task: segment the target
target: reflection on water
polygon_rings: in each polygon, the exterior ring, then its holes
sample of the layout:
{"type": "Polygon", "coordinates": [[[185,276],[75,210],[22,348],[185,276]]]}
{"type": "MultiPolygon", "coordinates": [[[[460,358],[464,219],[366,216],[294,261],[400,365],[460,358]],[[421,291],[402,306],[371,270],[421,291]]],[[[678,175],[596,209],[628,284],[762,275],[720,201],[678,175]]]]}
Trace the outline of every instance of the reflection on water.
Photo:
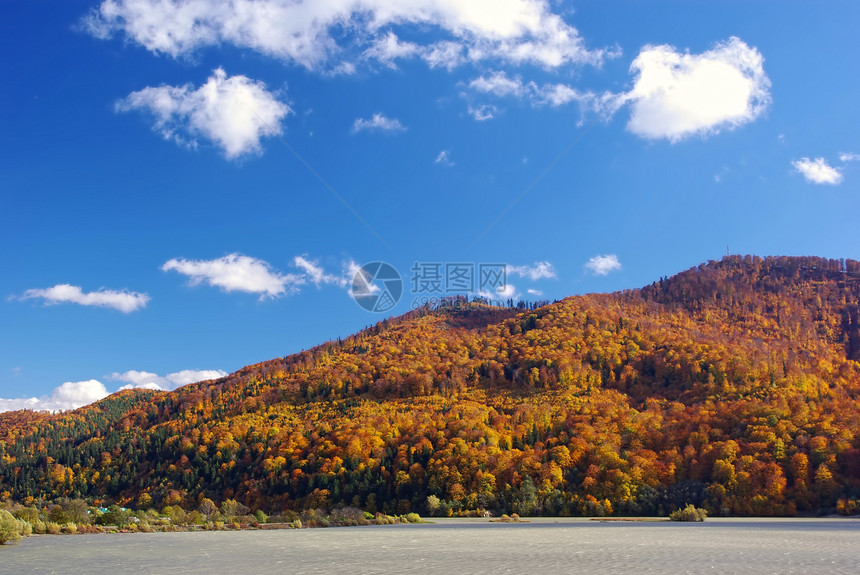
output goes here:
{"type": "Polygon", "coordinates": [[[369,573],[453,573],[458,572],[481,573],[523,572],[538,573],[788,573],[857,574],[860,563],[860,521],[849,519],[815,520],[758,520],[712,519],[702,524],[612,522],[602,523],[580,519],[536,519],[526,524],[501,524],[478,520],[443,520],[434,524],[270,531],[132,534],[31,537],[14,546],[0,547],[0,574],[46,573],[187,574],[196,573],[369,573]]]}

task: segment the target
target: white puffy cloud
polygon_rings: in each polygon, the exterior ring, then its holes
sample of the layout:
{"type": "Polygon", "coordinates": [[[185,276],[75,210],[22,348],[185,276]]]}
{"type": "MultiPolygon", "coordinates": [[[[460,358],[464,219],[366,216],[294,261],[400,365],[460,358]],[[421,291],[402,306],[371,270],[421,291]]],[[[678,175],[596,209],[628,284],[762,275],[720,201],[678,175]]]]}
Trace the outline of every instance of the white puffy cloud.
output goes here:
{"type": "Polygon", "coordinates": [[[492,291],[488,290],[484,290],[478,291],[476,295],[488,299],[491,303],[502,304],[510,299],[516,300],[520,299],[521,295],[516,289],[515,285],[507,283],[492,291]]]}
{"type": "Polygon", "coordinates": [[[294,257],[292,263],[299,271],[295,273],[284,274],[276,270],[266,261],[234,253],[212,260],[190,260],[182,258],[174,258],[162,265],[162,271],[176,271],[189,277],[189,284],[194,286],[204,282],[211,286],[220,288],[227,292],[240,292],[260,294],[260,299],[273,298],[286,294],[297,294],[303,285],[313,284],[317,287],[330,284],[343,288],[349,286],[359,266],[352,260],[344,262],[339,274],[328,273],[318,262],[304,255],[294,257]]]}
{"type": "Polygon", "coordinates": [[[590,258],[589,260],[584,266],[587,271],[595,275],[605,276],[614,271],[620,270],[622,267],[620,262],[615,254],[608,254],[606,255],[600,255],[590,258]]]}
{"type": "Polygon", "coordinates": [[[30,289],[17,299],[23,300],[32,299],[43,299],[47,305],[51,305],[63,303],[73,303],[85,306],[105,307],[128,313],[144,308],[150,299],[147,294],[127,291],[118,291],[102,289],[92,292],[83,292],[82,287],[66,284],[59,284],[50,288],[42,289],[30,289]]]}
{"type": "Polygon", "coordinates": [[[496,107],[491,105],[482,105],[476,108],[469,106],[468,111],[471,116],[477,121],[484,121],[492,119],[497,111],[496,107]]]}
{"type": "Polygon", "coordinates": [[[432,66],[451,67],[465,61],[498,60],[514,64],[528,63],[550,68],[572,63],[598,65],[606,58],[616,55],[618,51],[588,50],[577,30],[552,11],[550,3],[545,0],[391,0],[182,0],[105,0],[83,20],[83,27],[99,39],[121,35],[151,51],[177,57],[193,55],[201,47],[229,44],[249,49],[315,70],[320,70],[349,61],[355,49],[390,65],[397,58],[418,55],[432,66]],[[391,41],[392,28],[408,29],[429,40],[424,44],[400,45],[391,41]],[[447,37],[439,41],[439,32],[447,37]]]}
{"type": "Polygon", "coordinates": [[[434,161],[434,163],[440,164],[447,167],[451,167],[456,164],[450,159],[450,150],[441,150],[434,161]]]}
{"type": "Polygon", "coordinates": [[[389,118],[380,113],[376,113],[369,119],[358,118],[354,121],[352,129],[353,133],[369,130],[372,131],[397,132],[406,130],[399,120],[395,119],[389,118]]]}
{"type": "Polygon", "coordinates": [[[266,261],[234,253],[217,259],[203,260],[171,259],[162,266],[163,271],[176,271],[190,278],[189,283],[193,286],[205,282],[211,286],[221,288],[227,292],[235,291],[260,294],[262,298],[274,298],[291,291],[295,291],[295,286],[300,285],[306,281],[301,277],[291,274],[282,274],[274,270],[266,261]]]}
{"type": "Polygon", "coordinates": [[[58,411],[71,410],[97,401],[109,395],[108,391],[102,383],[94,379],[76,382],[66,382],[54,389],[50,396],[35,397],[20,399],[0,399],[0,412],[27,409],[37,411],[58,411]]]}
{"type": "Polygon", "coordinates": [[[534,281],[541,279],[547,279],[556,278],[556,272],[551,263],[544,261],[542,262],[537,262],[532,266],[506,266],[508,275],[516,275],[528,278],[534,281]]]}
{"type": "Polygon", "coordinates": [[[162,376],[150,372],[130,370],[123,373],[112,373],[111,379],[128,383],[119,390],[138,388],[157,390],[171,391],[188,384],[225,377],[227,373],[221,370],[183,370],[162,376]]]}
{"type": "Polygon", "coordinates": [[[229,160],[251,153],[261,152],[260,141],[262,137],[282,134],[281,122],[291,111],[290,107],[282,102],[261,83],[240,75],[228,77],[223,69],[217,68],[204,85],[195,89],[192,85],[148,87],[130,94],[116,104],[117,111],[146,110],[155,117],[154,128],[166,139],[188,146],[196,146],[197,138],[201,137],[211,141],[220,148],[229,160]]]}
{"type": "MultiPolygon", "coordinates": [[[[107,397],[110,393],[102,382],[95,379],[76,382],[66,382],[55,388],[50,395],[16,399],[0,399],[0,412],[18,410],[49,411],[53,412],[71,410],[93,403],[107,397]]],[[[127,382],[119,390],[139,388],[160,391],[170,391],[187,384],[224,377],[227,373],[220,370],[184,370],[161,376],[150,372],[130,370],[123,373],[112,373],[110,378],[117,381],[127,382]]]]}
{"type": "Polygon", "coordinates": [[[538,297],[543,296],[543,291],[535,289],[528,289],[527,292],[529,294],[538,297]]]}
{"type": "Polygon", "coordinates": [[[817,184],[837,185],[842,182],[843,177],[839,170],[830,166],[824,158],[811,159],[807,157],[792,162],[794,169],[799,173],[809,182],[817,184]]]}
{"type": "Polygon", "coordinates": [[[701,54],[679,53],[672,45],[645,46],[629,68],[636,78],[632,90],[604,103],[610,113],[628,102],[633,109],[627,127],[633,133],[648,139],[666,138],[674,143],[688,136],[714,134],[725,128],[731,129],[753,121],[761,115],[771,102],[770,81],[763,68],[763,57],[757,49],[749,46],[736,36],[701,54]]]}

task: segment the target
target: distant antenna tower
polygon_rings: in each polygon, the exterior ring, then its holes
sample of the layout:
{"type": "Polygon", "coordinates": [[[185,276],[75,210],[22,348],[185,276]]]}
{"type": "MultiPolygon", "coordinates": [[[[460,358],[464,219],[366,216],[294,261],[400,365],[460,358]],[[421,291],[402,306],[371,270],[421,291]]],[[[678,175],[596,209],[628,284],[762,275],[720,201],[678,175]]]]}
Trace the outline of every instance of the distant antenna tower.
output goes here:
{"type": "Polygon", "coordinates": [[[730,245],[727,245],[726,254],[728,256],[730,255],[729,246],[730,245]]]}

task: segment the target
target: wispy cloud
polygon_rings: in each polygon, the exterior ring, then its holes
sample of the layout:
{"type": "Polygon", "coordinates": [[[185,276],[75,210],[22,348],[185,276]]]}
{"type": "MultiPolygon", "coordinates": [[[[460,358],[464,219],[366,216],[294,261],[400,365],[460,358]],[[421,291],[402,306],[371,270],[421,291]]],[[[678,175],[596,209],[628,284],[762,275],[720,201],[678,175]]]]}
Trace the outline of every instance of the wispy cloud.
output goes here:
{"type": "Polygon", "coordinates": [[[807,181],[815,184],[836,185],[842,183],[843,177],[839,170],[830,166],[824,158],[809,159],[807,156],[799,160],[792,161],[792,165],[796,172],[800,173],[807,181]]]}
{"type": "Polygon", "coordinates": [[[304,278],[291,274],[282,274],[275,270],[265,261],[236,253],[212,260],[192,260],[177,258],[167,261],[162,267],[162,271],[176,271],[190,278],[189,284],[195,286],[205,282],[211,286],[220,288],[227,292],[240,292],[260,294],[261,299],[278,297],[304,283],[304,278]]]}
{"type": "Polygon", "coordinates": [[[622,267],[620,262],[615,254],[608,254],[606,255],[598,255],[589,259],[589,260],[584,266],[587,272],[596,275],[605,276],[614,271],[619,271],[622,267]]]}
{"type": "Polygon", "coordinates": [[[860,161],[860,154],[852,153],[842,153],[838,156],[841,162],[845,162],[860,161]]]}
{"type": "Polygon", "coordinates": [[[487,94],[491,94],[498,97],[504,97],[508,96],[521,97],[526,94],[527,88],[520,76],[509,77],[505,71],[495,71],[488,75],[476,78],[469,83],[469,87],[476,91],[487,94]]]}
{"type": "Polygon", "coordinates": [[[371,45],[364,53],[365,58],[376,60],[388,67],[393,69],[397,69],[396,60],[401,59],[409,59],[414,57],[420,55],[422,51],[421,47],[414,43],[401,41],[395,33],[389,30],[388,33],[375,39],[371,45]]]}
{"type": "Polygon", "coordinates": [[[557,278],[556,272],[552,264],[546,261],[538,262],[531,266],[507,266],[507,276],[516,275],[528,278],[533,281],[544,279],[557,278]]]}
{"type": "Polygon", "coordinates": [[[42,299],[46,305],[54,305],[64,303],[72,303],[85,306],[105,307],[128,313],[144,308],[151,299],[147,294],[127,291],[118,291],[103,289],[92,292],[84,292],[81,287],[67,284],[59,284],[50,288],[42,289],[30,289],[16,299],[24,300],[33,299],[42,299]]]}
{"type": "Polygon", "coordinates": [[[446,167],[451,167],[456,164],[450,159],[450,150],[441,150],[434,161],[434,163],[439,164],[446,167]]]}
{"type": "Polygon", "coordinates": [[[353,133],[365,131],[400,132],[406,130],[406,127],[402,125],[400,121],[396,119],[389,118],[380,113],[376,113],[369,119],[359,118],[354,121],[352,129],[353,133]]]}
{"type": "Polygon", "coordinates": [[[323,267],[315,260],[311,260],[304,256],[298,256],[294,258],[294,265],[304,272],[304,276],[309,282],[314,284],[318,287],[324,284],[332,284],[345,288],[352,279],[350,272],[355,266],[354,262],[347,262],[343,267],[342,273],[338,275],[327,273],[323,267]]]}
{"type": "MultiPolygon", "coordinates": [[[[508,97],[525,100],[538,107],[545,106],[556,108],[572,103],[577,104],[582,112],[597,112],[605,115],[614,112],[613,106],[618,107],[615,103],[619,96],[609,94],[599,95],[591,91],[582,91],[562,83],[550,83],[539,85],[532,81],[527,82],[519,75],[510,76],[504,71],[496,71],[487,75],[483,75],[472,80],[468,85],[473,91],[501,98],[508,97]]],[[[490,119],[495,108],[484,106],[476,110],[470,106],[469,111],[477,120],[490,119]],[[483,108],[492,108],[485,112],[481,114],[483,108]]]]}
{"type": "Polygon", "coordinates": [[[117,111],[145,110],[155,118],[154,129],[165,138],[185,146],[196,147],[198,138],[204,138],[211,141],[222,150],[228,159],[234,159],[244,155],[261,152],[260,140],[264,137],[282,134],[281,122],[291,111],[290,107],[277,99],[273,93],[267,91],[264,84],[241,75],[228,77],[223,69],[217,68],[205,84],[196,89],[192,85],[148,87],[130,94],[116,104],[117,111]]]}
{"type": "Polygon", "coordinates": [[[497,108],[492,105],[486,104],[474,108],[470,105],[467,112],[477,121],[486,121],[494,118],[494,116],[497,112],[497,108]]]}

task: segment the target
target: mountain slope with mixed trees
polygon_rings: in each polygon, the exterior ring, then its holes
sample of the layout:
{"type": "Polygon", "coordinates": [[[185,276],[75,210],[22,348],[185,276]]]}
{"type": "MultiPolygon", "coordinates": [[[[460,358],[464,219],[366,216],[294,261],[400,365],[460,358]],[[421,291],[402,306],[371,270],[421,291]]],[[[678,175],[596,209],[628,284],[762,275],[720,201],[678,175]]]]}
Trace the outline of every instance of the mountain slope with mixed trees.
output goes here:
{"type": "Polygon", "coordinates": [[[486,511],[526,514],[665,514],[690,502],[715,514],[789,515],[854,510],[860,498],[860,261],[813,258],[728,256],[636,290],[573,297],[531,309],[503,309],[457,300],[388,320],[348,338],[290,356],[247,367],[225,378],[187,386],[173,392],[125,391],[73,412],[58,414],[19,412],[0,414],[0,497],[30,503],[70,496],[137,507],[196,506],[204,499],[232,499],[267,512],[349,506],[384,512],[468,513],[486,511]]]}

